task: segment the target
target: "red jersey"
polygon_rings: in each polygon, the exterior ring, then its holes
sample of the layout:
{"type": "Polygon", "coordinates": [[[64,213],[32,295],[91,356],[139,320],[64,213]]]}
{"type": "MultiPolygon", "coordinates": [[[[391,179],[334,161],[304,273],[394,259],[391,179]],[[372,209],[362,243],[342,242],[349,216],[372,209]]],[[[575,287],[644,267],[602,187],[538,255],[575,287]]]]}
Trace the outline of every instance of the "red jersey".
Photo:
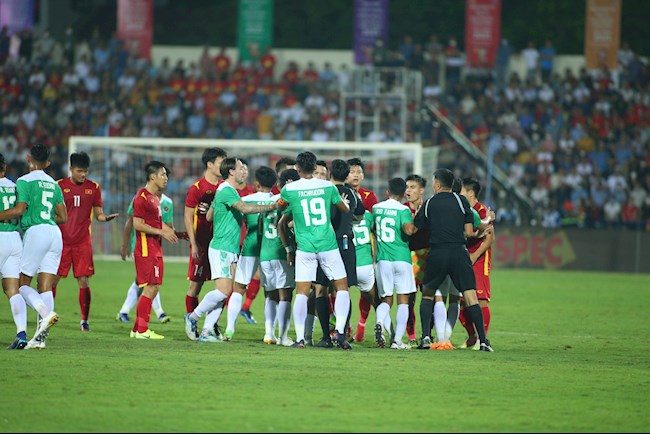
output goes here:
{"type": "MultiPolygon", "coordinates": [[[[478,258],[474,265],[475,268],[479,265],[484,268],[484,274],[488,276],[491,266],[491,251],[492,247],[490,247],[485,253],[478,258]]],[[[485,239],[483,238],[467,238],[467,248],[470,253],[476,252],[485,239]]],[[[478,213],[482,221],[487,217],[488,208],[478,201],[473,207],[478,213]]]]}
{"type": "Polygon", "coordinates": [[[364,207],[367,211],[372,212],[372,207],[379,202],[376,195],[373,191],[369,190],[359,187],[358,192],[361,197],[362,203],[364,207]]]}
{"type": "Polygon", "coordinates": [[[61,231],[64,245],[79,245],[90,241],[91,227],[91,218],[93,207],[103,207],[101,192],[99,185],[96,183],[87,179],[80,185],[75,184],[69,177],[57,181],[63,193],[64,200],[68,214],[68,219],[66,223],[59,226],[61,231]]]}
{"type": "Polygon", "coordinates": [[[204,177],[189,187],[186,196],[185,207],[190,208],[194,208],[194,225],[195,237],[198,244],[207,248],[212,238],[213,232],[213,223],[206,220],[206,214],[199,213],[197,208],[199,203],[205,203],[209,207],[214,199],[217,188],[224,180],[218,180],[217,184],[212,184],[204,177]]]}
{"type": "Polygon", "coordinates": [[[256,192],[255,188],[251,185],[247,183],[244,188],[240,189],[237,189],[237,191],[240,197],[243,197],[252,194],[256,192]]]}
{"type": "MultiPolygon", "coordinates": [[[[159,198],[155,195],[147,191],[146,188],[142,188],[136,194],[133,201],[133,218],[143,218],[144,223],[156,229],[162,229],[162,212],[159,198]]],[[[134,256],[139,257],[162,257],[162,237],[159,235],[153,235],[138,231],[136,231],[136,243],[134,252],[134,256]]]]}
{"type": "Polygon", "coordinates": [[[274,195],[280,194],[281,190],[277,184],[272,187],[271,191],[273,194],[274,195]]]}
{"type": "MultiPolygon", "coordinates": [[[[430,247],[429,238],[429,231],[428,226],[424,226],[426,227],[421,228],[414,234],[409,237],[409,247],[411,251],[419,250],[430,247]]],[[[408,207],[412,214],[414,219],[416,214],[416,209],[412,208],[411,203],[407,201],[405,204],[408,207]]],[[[423,204],[427,201],[423,201],[423,204]]]]}

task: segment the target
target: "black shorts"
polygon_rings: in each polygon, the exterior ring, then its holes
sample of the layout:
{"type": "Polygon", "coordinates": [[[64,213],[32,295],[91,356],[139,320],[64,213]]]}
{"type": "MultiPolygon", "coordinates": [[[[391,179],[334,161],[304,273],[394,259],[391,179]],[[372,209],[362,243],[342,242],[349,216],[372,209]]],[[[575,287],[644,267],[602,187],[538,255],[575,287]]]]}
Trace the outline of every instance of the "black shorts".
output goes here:
{"type": "MultiPolygon", "coordinates": [[[[348,250],[343,250],[342,242],[341,240],[337,240],[339,246],[339,250],[346,271],[348,287],[350,286],[357,285],[356,260],[356,250],[352,241],[348,241],[348,250]]],[[[317,275],[315,283],[327,286],[330,282],[319,265],[317,269],[317,275]]]]}
{"type": "Polygon", "coordinates": [[[431,290],[437,290],[448,274],[454,285],[461,293],[467,290],[476,289],[476,281],[470,257],[465,245],[455,247],[432,247],[427,258],[423,280],[424,284],[424,288],[431,290]]]}

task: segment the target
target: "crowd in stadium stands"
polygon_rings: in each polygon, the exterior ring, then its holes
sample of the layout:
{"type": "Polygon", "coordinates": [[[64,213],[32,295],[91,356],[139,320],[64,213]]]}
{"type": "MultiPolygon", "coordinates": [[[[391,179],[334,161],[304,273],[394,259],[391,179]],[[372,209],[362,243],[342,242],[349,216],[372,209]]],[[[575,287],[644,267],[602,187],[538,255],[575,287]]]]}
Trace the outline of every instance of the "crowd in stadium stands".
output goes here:
{"type": "MultiPolygon", "coordinates": [[[[326,61],[321,69],[311,62],[302,70],[292,61],[284,71],[275,71],[277,62],[271,50],[262,51],[253,62],[243,63],[229,58],[223,48],[214,56],[206,47],[199,59],[186,65],[181,59],[173,66],[167,58],[160,65],[132,55],[117,37],[103,38],[96,32],[90,40],[75,41],[71,27],[59,42],[46,31],[34,36],[27,30],[11,36],[5,28],[0,33],[0,78],[1,126],[0,148],[10,164],[7,176],[14,179],[26,172],[25,155],[30,145],[40,142],[52,147],[53,177],[67,175],[67,146],[70,135],[305,140],[353,140],[348,131],[341,135],[339,91],[350,83],[351,71],[343,66],[336,69],[326,61]]],[[[373,65],[405,67],[423,72],[423,103],[435,102],[452,122],[483,152],[494,151],[494,163],[534,202],[535,216],[531,223],[544,227],[572,226],[593,228],[620,227],[650,229],[650,74],[648,65],[625,44],[619,53],[620,75],[603,68],[594,73],[582,68],[577,76],[570,70],[558,71],[552,66],[556,52],[550,40],[537,50],[532,42],[519,53],[528,65],[524,77],[508,71],[509,57],[518,53],[504,40],[499,48],[495,68],[465,68],[465,57],[452,37],[445,47],[434,34],[426,43],[415,43],[409,35],[393,51],[379,42],[370,53],[373,65]]],[[[464,154],[444,129],[427,118],[409,125],[406,137],[401,137],[391,128],[372,137],[379,141],[415,141],[441,146],[440,165],[454,169],[459,175],[484,177],[484,165],[464,154]]],[[[492,202],[501,224],[520,224],[507,192],[497,189],[492,202]]],[[[415,114],[419,107],[408,107],[415,114]]]]}

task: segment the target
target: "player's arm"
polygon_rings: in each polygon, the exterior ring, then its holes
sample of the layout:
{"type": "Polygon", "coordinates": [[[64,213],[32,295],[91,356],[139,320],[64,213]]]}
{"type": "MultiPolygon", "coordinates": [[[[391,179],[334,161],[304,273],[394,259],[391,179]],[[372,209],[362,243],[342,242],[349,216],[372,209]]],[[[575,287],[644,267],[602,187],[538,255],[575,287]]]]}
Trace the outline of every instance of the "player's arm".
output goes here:
{"type": "Polygon", "coordinates": [[[231,206],[243,214],[247,214],[262,213],[270,211],[277,210],[280,206],[278,202],[275,202],[267,204],[260,204],[248,203],[241,200],[236,202],[231,206]]]}
{"type": "Polygon", "coordinates": [[[141,232],[152,235],[159,235],[166,239],[170,242],[174,244],[179,240],[175,233],[174,229],[167,225],[166,224],[162,226],[162,229],[158,229],[146,224],[143,218],[133,216],[133,226],[136,231],[141,232]]]}
{"type": "Polygon", "coordinates": [[[414,234],[418,231],[418,228],[411,222],[407,222],[409,223],[404,223],[402,226],[402,230],[406,235],[410,236],[414,234]]]}
{"type": "Polygon", "coordinates": [[[133,215],[127,215],[127,219],[124,225],[124,227],[122,236],[121,257],[124,261],[126,258],[131,256],[130,249],[130,241],[131,233],[133,229],[133,215]]]}
{"type": "Polygon", "coordinates": [[[0,221],[6,221],[19,218],[25,213],[27,205],[25,202],[16,202],[13,207],[0,212],[0,221]]]}
{"type": "Polygon", "coordinates": [[[96,220],[100,222],[108,222],[114,219],[119,215],[118,213],[110,214],[105,214],[102,207],[100,206],[94,206],[93,209],[93,213],[94,215],[96,220]]]}
{"type": "MultiPolygon", "coordinates": [[[[196,234],[194,228],[194,220],[195,208],[184,206],[184,224],[190,244],[192,257],[197,261],[200,257],[200,248],[196,241],[196,234]]],[[[211,209],[207,212],[210,213],[211,209]]]]}
{"type": "Polygon", "coordinates": [[[484,237],[482,242],[476,251],[470,254],[470,258],[473,264],[490,248],[494,241],[494,231],[487,231],[484,237]]]}
{"type": "Polygon", "coordinates": [[[66,223],[68,218],[67,209],[64,202],[59,202],[55,207],[55,223],[60,225],[66,223]]]}
{"type": "Polygon", "coordinates": [[[280,219],[277,226],[278,232],[279,237],[287,253],[287,261],[290,266],[293,266],[295,262],[295,253],[294,248],[290,240],[288,231],[289,231],[288,225],[292,218],[291,214],[284,214],[280,219]]]}

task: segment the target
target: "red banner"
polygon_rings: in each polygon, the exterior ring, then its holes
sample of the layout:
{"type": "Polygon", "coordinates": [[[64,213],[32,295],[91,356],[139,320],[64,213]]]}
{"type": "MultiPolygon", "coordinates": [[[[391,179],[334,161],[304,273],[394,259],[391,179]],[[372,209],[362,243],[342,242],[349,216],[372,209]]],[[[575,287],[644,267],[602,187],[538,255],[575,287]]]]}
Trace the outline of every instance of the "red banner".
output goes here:
{"type": "Polygon", "coordinates": [[[122,39],[125,43],[126,47],[130,53],[136,53],[140,57],[150,59],[153,34],[153,0],[118,0],[117,17],[117,30],[118,38],[122,39]]]}
{"type": "Polygon", "coordinates": [[[589,69],[599,69],[606,65],[611,71],[618,69],[618,60],[617,55],[620,43],[621,7],[621,0],[587,0],[586,7],[585,46],[586,67],[589,69]]]}
{"type": "Polygon", "coordinates": [[[496,58],[496,52],[499,45],[501,34],[501,0],[466,0],[465,50],[467,62],[467,66],[477,68],[490,68],[494,67],[496,58]]]}

